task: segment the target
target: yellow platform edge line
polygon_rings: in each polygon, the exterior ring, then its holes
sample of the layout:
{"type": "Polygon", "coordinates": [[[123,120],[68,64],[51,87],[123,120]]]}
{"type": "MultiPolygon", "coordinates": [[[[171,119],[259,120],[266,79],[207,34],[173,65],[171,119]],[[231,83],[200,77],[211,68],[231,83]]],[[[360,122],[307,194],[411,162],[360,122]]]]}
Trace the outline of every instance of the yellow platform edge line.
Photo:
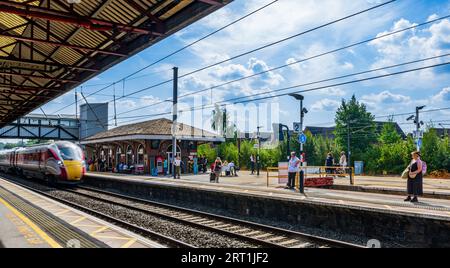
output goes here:
{"type": "Polygon", "coordinates": [[[138,240],[135,238],[133,238],[128,241],[128,242],[121,246],[121,248],[128,248],[136,242],[138,240]]]}
{"type": "Polygon", "coordinates": [[[90,236],[95,237],[97,234],[106,230],[110,227],[108,226],[103,226],[98,229],[90,233],[90,236]]]}
{"type": "Polygon", "coordinates": [[[75,220],[69,223],[72,225],[74,225],[80,222],[81,222],[87,218],[84,216],[78,216],[78,215],[76,216],[80,218],[78,218],[75,220]]]}
{"type": "Polygon", "coordinates": [[[19,218],[32,229],[46,242],[53,248],[62,248],[60,244],[58,243],[44,232],[44,231],[35,224],[28,218],[3,199],[0,196],[0,202],[19,218]]]}

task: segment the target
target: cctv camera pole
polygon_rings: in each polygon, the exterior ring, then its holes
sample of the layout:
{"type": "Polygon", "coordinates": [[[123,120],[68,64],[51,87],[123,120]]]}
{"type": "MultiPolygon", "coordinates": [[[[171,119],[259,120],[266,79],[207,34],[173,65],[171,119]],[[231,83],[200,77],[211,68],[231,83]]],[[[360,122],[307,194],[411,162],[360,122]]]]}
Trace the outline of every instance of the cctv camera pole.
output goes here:
{"type": "Polygon", "coordinates": [[[421,127],[420,114],[420,110],[421,110],[425,107],[423,106],[421,107],[416,107],[416,119],[415,124],[416,122],[417,144],[417,151],[421,152],[421,145],[419,141],[422,139],[420,132],[421,127]]]}
{"type": "MultiPolygon", "coordinates": [[[[300,132],[303,133],[303,127],[304,117],[305,113],[304,115],[303,104],[303,98],[301,98],[300,101],[300,132]]],[[[304,145],[303,143],[300,143],[300,156],[302,156],[303,155],[304,145]]]]}
{"type": "Polygon", "coordinates": [[[420,129],[420,120],[419,115],[420,117],[420,111],[418,107],[416,107],[416,122],[417,144],[417,151],[420,151],[420,147],[419,142],[418,142],[420,138],[420,133],[419,135],[420,129]]]}
{"type": "Polygon", "coordinates": [[[177,131],[178,108],[177,110],[178,98],[178,67],[174,67],[173,70],[173,115],[172,136],[172,171],[174,179],[176,179],[177,178],[176,173],[175,160],[177,152],[176,129],[177,131]]]}

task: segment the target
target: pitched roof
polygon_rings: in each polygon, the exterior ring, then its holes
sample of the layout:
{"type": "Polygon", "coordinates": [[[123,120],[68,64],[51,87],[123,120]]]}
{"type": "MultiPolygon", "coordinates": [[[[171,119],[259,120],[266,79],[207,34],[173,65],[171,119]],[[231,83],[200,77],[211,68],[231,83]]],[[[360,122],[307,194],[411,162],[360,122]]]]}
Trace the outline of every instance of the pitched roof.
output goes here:
{"type": "Polygon", "coordinates": [[[442,137],[447,135],[450,136],[450,129],[446,128],[447,129],[439,128],[432,128],[430,129],[435,130],[438,136],[442,137]]]}
{"type": "MultiPolygon", "coordinates": [[[[86,138],[85,141],[93,141],[102,140],[121,137],[140,136],[148,138],[152,136],[157,137],[171,137],[172,133],[172,121],[164,118],[122,126],[103,132],[97,134],[93,136],[86,138]]],[[[209,140],[213,139],[218,141],[222,141],[224,139],[213,133],[203,130],[184,124],[178,124],[178,128],[177,137],[184,139],[190,138],[195,139],[202,139],[209,140]]]]}
{"type": "MultiPolygon", "coordinates": [[[[327,137],[333,139],[335,136],[334,132],[336,128],[337,127],[313,127],[309,126],[305,128],[305,131],[309,131],[313,136],[319,135],[325,137],[327,137]]],[[[393,123],[397,133],[403,138],[406,138],[406,135],[398,123],[394,122],[393,123]]],[[[384,125],[389,123],[390,122],[385,122],[375,121],[374,123],[378,133],[380,133],[383,128],[384,125]]]]}

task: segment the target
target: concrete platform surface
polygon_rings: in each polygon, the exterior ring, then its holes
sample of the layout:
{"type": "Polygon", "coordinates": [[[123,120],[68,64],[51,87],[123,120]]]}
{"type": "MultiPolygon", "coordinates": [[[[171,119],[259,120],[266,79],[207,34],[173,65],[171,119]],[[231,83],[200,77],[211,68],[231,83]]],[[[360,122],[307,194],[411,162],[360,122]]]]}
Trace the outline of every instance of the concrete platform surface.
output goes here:
{"type": "MultiPolygon", "coordinates": [[[[80,232],[97,240],[112,248],[158,248],[165,247],[156,242],[151,241],[136,234],[75,209],[40,195],[0,178],[0,187],[18,196],[22,199],[44,210],[60,219],[69,226],[76,229],[80,232]]],[[[63,245],[53,240],[52,235],[47,233],[25,216],[20,214],[12,205],[3,200],[0,195],[0,234],[0,238],[5,248],[45,248],[52,247],[56,248],[63,247],[77,247],[76,244],[70,245],[63,245]]],[[[75,243],[78,241],[69,241],[68,243],[75,243]]]]}
{"type": "MultiPolygon", "coordinates": [[[[98,173],[90,172],[89,175],[105,178],[109,177],[134,181],[140,181],[144,182],[177,186],[193,187],[201,189],[243,193],[258,196],[279,198],[291,200],[299,200],[336,205],[349,206],[359,209],[374,209],[388,213],[398,213],[411,216],[424,217],[435,217],[441,219],[450,220],[450,200],[430,198],[421,198],[420,203],[414,204],[407,202],[403,202],[406,196],[392,195],[336,190],[307,188],[305,196],[299,193],[291,190],[286,190],[283,186],[278,184],[276,179],[271,179],[269,188],[267,185],[266,173],[261,173],[260,177],[254,176],[247,173],[242,174],[238,177],[222,177],[219,184],[213,184],[209,183],[209,174],[184,176],[179,180],[167,177],[167,178],[105,173],[98,173]]],[[[400,189],[406,189],[406,181],[399,178],[384,178],[380,179],[369,177],[357,177],[356,182],[377,187],[390,183],[400,189]]],[[[450,181],[438,180],[426,180],[425,185],[425,189],[434,190],[445,188],[448,184],[450,189],[450,181]]],[[[344,178],[339,178],[335,181],[339,184],[349,185],[349,180],[344,178]]]]}
{"type": "Polygon", "coordinates": [[[42,233],[45,233],[32,223],[22,214],[0,198],[0,242],[4,248],[50,248],[56,246],[42,233]]]}

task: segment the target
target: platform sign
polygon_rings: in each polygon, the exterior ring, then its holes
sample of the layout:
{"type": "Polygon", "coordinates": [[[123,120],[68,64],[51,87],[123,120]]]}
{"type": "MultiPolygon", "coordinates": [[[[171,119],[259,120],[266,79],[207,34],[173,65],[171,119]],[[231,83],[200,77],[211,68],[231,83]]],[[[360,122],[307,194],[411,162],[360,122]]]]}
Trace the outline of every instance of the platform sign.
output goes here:
{"type": "Polygon", "coordinates": [[[306,144],[307,140],[307,136],[303,133],[300,133],[299,138],[299,143],[304,144],[306,144]]]}
{"type": "Polygon", "coordinates": [[[293,129],[294,133],[301,133],[302,131],[301,127],[301,123],[294,123],[293,126],[294,126],[293,129]]]}
{"type": "Polygon", "coordinates": [[[423,144],[423,140],[422,139],[418,139],[416,143],[417,147],[420,148],[421,148],[423,144]]]}

